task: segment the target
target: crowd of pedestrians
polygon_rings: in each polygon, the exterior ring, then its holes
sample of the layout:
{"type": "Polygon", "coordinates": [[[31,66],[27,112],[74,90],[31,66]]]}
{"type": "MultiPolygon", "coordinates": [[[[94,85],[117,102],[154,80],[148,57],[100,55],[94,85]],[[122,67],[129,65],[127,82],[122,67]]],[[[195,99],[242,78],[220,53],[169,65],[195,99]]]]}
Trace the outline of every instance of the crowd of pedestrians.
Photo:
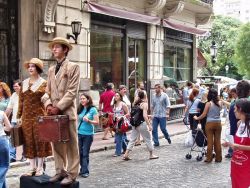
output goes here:
{"type": "Polygon", "coordinates": [[[196,84],[191,84],[189,81],[183,91],[183,99],[186,105],[184,117],[189,117],[190,129],[193,130],[197,129],[197,125],[200,124],[207,138],[207,147],[206,158],[203,162],[210,163],[214,160],[218,163],[222,161],[222,147],[220,146],[229,147],[228,152],[224,157],[231,159],[231,172],[232,186],[233,188],[246,187],[250,187],[250,173],[249,169],[250,159],[250,127],[249,123],[250,119],[250,85],[248,81],[243,80],[238,82],[235,88],[222,88],[219,94],[215,89],[211,88],[206,90],[200,88],[199,91],[196,84]],[[225,133],[225,139],[221,140],[222,130],[221,117],[229,119],[229,124],[225,133]]]}
{"type": "MultiPolygon", "coordinates": [[[[0,187],[6,187],[5,178],[10,162],[29,160],[30,164],[29,169],[22,175],[27,176],[42,176],[44,172],[44,159],[53,154],[55,161],[56,174],[50,178],[50,182],[61,181],[62,186],[70,184],[79,176],[86,178],[90,175],[90,161],[89,152],[94,139],[95,127],[101,124],[104,129],[102,140],[109,140],[109,134],[114,135],[115,151],[113,157],[121,157],[126,161],[131,159],[130,154],[134,146],[141,144],[141,136],[149,152],[149,159],[159,159],[154,153],[154,147],[160,146],[158,135],[158,126],[169,144],[172,142],[167,130],[167,121],[170,116],[170,88],[164,88],[159,83],[154,86],[154,93],[149,101],[143,82],[139,82],[132,102],[127,95],[128,88],[123,84],[115,88],[113,83],[107,83],[106,89],[101,95],[98,108],[94,106],[92,96],[84,92],[79,97],[79,106],[77,110],[76,99],[80,82],[80,69],[78,65],[69,61],[67,55],[73,47],[66,39],[58,37],[48,44],[57,63],[48,70],[48,76],[47,81],[40,76],[43,71],[43,62],[37,58],[33,58],[25,62],[24,66],[29,74],[28,78],[22,81],[18,80],[13,82],[13,88],[15,92],[11,95],[10,89],[6,83],[0,81],[0,140],[1,144],[0,177],[0,187]],[[46,115],[69,115],[69,141],[65,143],[59,143],[40,142],[37,138],[38,133],[37,122],[38,117],[46,115]],[[6,133],[15,126],[21,126],[23,131],[24,139],[23,147],[12,148],[6,133]],[[136,116],[131,112],[137,107],[140,123],[131,126],[130,120],[136,116]],[[132,129],[129,138],[126,132],[132,129]],[[100,121],[101,117],[107,121],[100,121]]],[[[205,162],[210,164],[213,160],[213,155],[218,163],[222,161],[222,152],[221,145],[229,147],[226,158],[232,158],[231,171],[233,187],[237,187],[241,179],[246,185],[250,185],[249,178],[250,174],[246,167],[250,162],[250,134],[249,117],[250,111],[249,102],[250,86],[248,82],[243,80],[239,82],[235,88],[223,89],[220,95],[215,89],[210,89],[188,81],[182,92],[183,103],[186,107],[183,115],[189,123],[191,131],[197,130],[199,123],[207,138],[207,149],[205,162]],[[221,111],[224,116],[229,116],[230,128],[230,135],[234,136],[234,142],[225,141],[221,144],[221,111]],[[239,155],[248,155],[248,160],[239,162],[239,155]],[[247,176],[237,176],[242,169],[247,176]]]]}

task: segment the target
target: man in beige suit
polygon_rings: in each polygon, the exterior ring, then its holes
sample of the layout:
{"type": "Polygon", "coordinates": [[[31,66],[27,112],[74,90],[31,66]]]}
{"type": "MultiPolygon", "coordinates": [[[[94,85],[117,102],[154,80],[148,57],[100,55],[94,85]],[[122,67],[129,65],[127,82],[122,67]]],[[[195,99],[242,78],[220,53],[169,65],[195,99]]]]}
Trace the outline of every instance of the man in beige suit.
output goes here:
{"type": "Polygon", "coordinates": [[[77,115],[76,102],[76,98],[78,91],[80,79],[80,69],[78,64],[70,62],[66,57],[69,51],[72,50],[72,46],[69,41],[61,37],[53,38],[53,42],[49,43],[49,47],[52,51],[53,55],[57,62],[57,65],[53,66],[49,69],[48,74],[46,93],[43,97],[42,100],[46,108],[47,113],[50,115],[56,115],[61,114],[69,116],[70,124],[70,140],[65,143],[53,143],[53,152],[55,161],[56,175],[50,178],[50,182],[54,182],[62,180],[61,183],[63,185],[67,185],[72,183],[76,178],[78,174],[79,168],[79,155],[76,124],[77,115]]]}

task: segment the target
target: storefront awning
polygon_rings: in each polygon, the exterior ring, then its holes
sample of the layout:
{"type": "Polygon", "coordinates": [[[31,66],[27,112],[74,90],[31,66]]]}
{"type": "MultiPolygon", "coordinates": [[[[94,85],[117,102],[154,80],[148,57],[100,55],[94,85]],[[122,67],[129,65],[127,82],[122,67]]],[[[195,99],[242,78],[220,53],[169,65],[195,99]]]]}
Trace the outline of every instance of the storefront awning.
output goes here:
{"type": "Polygon", "coordinates": [[[198,47],[197,49],[197,64],[199,68],[206,67],[207,66],[207,62],[200,49],[198,47]]]}
{"type": "Polygon", "coordinates": [[[98,4],[93,2],[87,2],[87,10],[90,12],[92,12],[116,17],[124,19],[132,20],[134,21],[146,23],[156,25],[160,25],[161,21],[161,20],[159,17],[151,16],[133,12],[128,11],[116,8],[110,7],[103,5],[98,4]]]}
{"type": "Polygon", "coordinates": [[[206,33],[207,31],[199,29],[198,29],[194,27],[187,26],[176,23],[173,22],[175,21],[171,21],[167,19],[163,19],[162,23],[163,25],[163,27],[165,27],[180,31],[193,34],[198,35],[202,35],[206,33]]]}

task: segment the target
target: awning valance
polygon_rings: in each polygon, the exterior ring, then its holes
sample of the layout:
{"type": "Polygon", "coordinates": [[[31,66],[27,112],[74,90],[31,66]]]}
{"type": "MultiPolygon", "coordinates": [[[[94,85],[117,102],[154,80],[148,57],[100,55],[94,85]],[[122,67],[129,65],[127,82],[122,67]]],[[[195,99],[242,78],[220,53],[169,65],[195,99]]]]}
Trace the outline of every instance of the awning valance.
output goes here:
{"type": "Polygon", "coordinates": [[[176,23],[175,22],[171,20],[165,19],[162,20],[160,17],[147,15],[133,12],[121,9],[99,4],[92,2],[86,2],[87,10],[87,11],[101,14],[130,20],[145,23],[156,25],[161,25],[162,23],[163,27],[165,27],[180,31],[189,33],[197,35],[202,35],[206,33],[208,31],[202,30],[197,28],[176,23]]]}
{"type": "Polygon", "coordinates": [[[124,19],[132,20],[134,21],[146,23],[156,25],[160,25],[161,21],[161,20],[159,17],[146,15],[129,11],[116,8],[110,7],[92,2],[87,2],[87,10],[90,12],[92,12],[107,15],[116,17],[124,19]]]}
{"type": "Polygon", "coordinates": [[[197,49],[197,64],[199,68],[206,67],[207,66],[207,62],[200,49],[198,47],[197,49]]]}
{"type": "Polygon", "coordinates": [[[183,24],[174,23],[174,21],[171,21],[167,19],[163,19],[163,22],[162,20],[163,27],[165,27],[180,31],[193,34],[198,35],[202,35],[206,33],[208,31],[203,30],[193,27],[182,25],[183,24]]]}

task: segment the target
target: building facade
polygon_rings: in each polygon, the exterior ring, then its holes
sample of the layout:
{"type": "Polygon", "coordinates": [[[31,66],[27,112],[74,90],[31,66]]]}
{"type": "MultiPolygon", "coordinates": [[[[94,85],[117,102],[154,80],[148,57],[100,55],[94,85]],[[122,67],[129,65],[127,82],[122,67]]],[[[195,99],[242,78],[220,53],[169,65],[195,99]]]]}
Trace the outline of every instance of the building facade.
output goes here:
{"type": "Polygon", "coordinates": [[[41,59],[45,62],[44,78],[48,69],[54,62],[50,51],[47,44],[56,36],[66,37],[67,33],[72,33],[71,28],[71,22],[77,20],[82,23],[82,29],[76,44],[71,38],[70,41],[74,47],[69,56],[70,60],[79,64],[81,73],[81,81],[80,90],[89,90],[89,89],[101,91],[107,82],[112,82],[117,86],[120,84],[126,84],[132,92],[138,81],[144,82],[148,89],[153,87],[155,83],[163,83],[164,80],[173,79],[177,81],[194,80],[196,76],[197,63],[196,36],[204,34],[206,31],[198,29],[208,23],[213,12],[212,0],[140,0],[136,1],[128,0],[93,0],[88,1],[80,0],[0,0],[0,12],[2,16],[0,18],[0,67],[0,79],[9,83],[13,80],[19,78],[23,79],[28,75],[23,67],[23,62],[33,57],[37,57],[41,59]]]}
{"type": "Polygon", "coordinates": [[[250,5],[248,0],[215,0],[214,3],[214,13],[217,15],[222,15],[232,17],[238,19],[244,23],[250,22],[250,5]]]}

